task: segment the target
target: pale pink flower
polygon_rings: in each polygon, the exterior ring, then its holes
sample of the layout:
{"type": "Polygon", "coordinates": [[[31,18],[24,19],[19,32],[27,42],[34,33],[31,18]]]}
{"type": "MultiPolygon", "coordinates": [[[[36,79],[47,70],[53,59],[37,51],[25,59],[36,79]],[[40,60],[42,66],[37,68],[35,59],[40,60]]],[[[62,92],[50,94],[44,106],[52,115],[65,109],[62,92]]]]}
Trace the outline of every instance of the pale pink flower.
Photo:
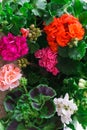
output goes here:
{"type": "Polygon", "coordinates": [[[12,89],[18,86],[19,86],[19,81],[22,75],[21,72],[20,68],[17,67],[13,64],[7,64],[3,66],[0,68],[0,90],[3,91],[10,89],[12,89]]]}

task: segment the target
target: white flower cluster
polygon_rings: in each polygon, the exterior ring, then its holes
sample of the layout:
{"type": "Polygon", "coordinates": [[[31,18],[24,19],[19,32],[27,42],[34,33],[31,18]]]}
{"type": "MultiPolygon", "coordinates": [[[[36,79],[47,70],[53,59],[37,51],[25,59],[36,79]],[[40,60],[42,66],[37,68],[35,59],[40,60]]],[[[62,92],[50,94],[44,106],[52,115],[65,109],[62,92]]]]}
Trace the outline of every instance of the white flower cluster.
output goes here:
{"type": "Polygon", "coordinates": [[[60,115],[61,117],[61,119],[62,123],[67,124],[68,124],[72,121],[71,117],[72,113],[73,115],[74,113],[77,109],[77,107],[75,103],[74,104],[73,99],[71,100],[69,100],[69,96],[67,92],[64,98],[61,97],[57,99],[57,98],[54,99],[54,103],[56,106],[56,111],[59,117],[60,115]]]}

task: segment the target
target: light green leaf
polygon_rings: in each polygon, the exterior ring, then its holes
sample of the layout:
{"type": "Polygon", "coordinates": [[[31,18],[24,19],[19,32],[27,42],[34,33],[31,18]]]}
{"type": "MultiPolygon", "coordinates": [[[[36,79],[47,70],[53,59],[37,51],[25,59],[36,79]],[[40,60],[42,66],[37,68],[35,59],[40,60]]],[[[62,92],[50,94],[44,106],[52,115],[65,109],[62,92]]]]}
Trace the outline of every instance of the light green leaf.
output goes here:
{"type": "Polygon", "coordinates": [[[0,130],[5,130],[4,127],[0,121],[0,130]]]}
{"type": "Polygon", "coordinates": [[[40,16],[41,14],[41,12],[39,11],[43,10],[41,11],[45,10],[47,4],[46,0],[33,0],[33,4],[32,2],[33,7],[32,12],[35,14],[33,15],[40,16]]]}
{"type": "Polygon", "coordinates": [[[17,0],[17,3],[21,5],[23,5],[25,3],[30,2],[30,0],[17,0]]]}
{"type": "Polygon", "coordinates": [[[33,0],[35,1],[35,5],[37,9],[39,9],[44,10],[47,4],[46,0],[33,0]]]}
{"type": "Polygon", "coordinates": [[[32,9],[32,13],[33,12],[35,16],[40,16],[40,12],[36,9],[32,9]]]}

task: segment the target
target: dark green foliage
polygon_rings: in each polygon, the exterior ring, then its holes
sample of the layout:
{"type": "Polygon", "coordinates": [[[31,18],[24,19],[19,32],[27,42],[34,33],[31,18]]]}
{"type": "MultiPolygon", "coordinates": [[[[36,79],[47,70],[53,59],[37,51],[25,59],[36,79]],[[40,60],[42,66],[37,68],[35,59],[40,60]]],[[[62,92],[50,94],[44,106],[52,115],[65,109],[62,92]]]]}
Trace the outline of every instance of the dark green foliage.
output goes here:
{"type": "MultiPolygon", "coordinates": [[[[87,92],[87,89],[79,89],[78,83],[80,78],[87,80],[87,35],[86,37],[87,31],[87,3],[80,0],[51,0],[48,2],[45,0],[4,0],[0,5],[0,33],[3,32],[7,35],[9,31],[15,35],[21,35],[20,30],[23,27],[27,29],[32,24],[34,24],[36,28],[40,27],[42,34],[36,41],[31,41],[28,37],[27,41],[29,48],[29,53],[26,57],[29,63],[27,67],[22,69],[23,73],[27,80],[27,85],[22,85],[18,88],[8,93],[5,99],[4,104],[5,109],[7,112],[7,117],[2,121],[5,122],[1,124],[1,130],[5,130],[4,129],[3,125],[5,125],[7,130],[56,130],[64,128],[60,120],[61,120],[56,113],[55,107],[53,102],[53,98],[63,96],[68,92],[71,100],[72,98],[76,103],[78,107],[78,111],[75,115],[80,123],[85,127],[87,126],[87,98],[84,94],[84,92],[87,92]],[[77,44],[74,44],[74,40],[70,41],[69,45],[65,47],[58,47],[58,62],[57,66],[60,72],[58,75],[54,76],[49,72],[47,72],[45,68],[40,67],[38,61],[34,55],[37,50],[48,47],[47,36],[42,29],[46,23],[47,25],[52,21],[54,17],[59,17],[65,13],[69,13],[74,16],[78,18],[84,28],[85,32],[84,38],[80,41],[77,40],[77,44]],[[70,48],[70,42],[73,46],[70,48]]],[[[69,126],[73,130],[75,129],[71,123],[69,126]]]]}
{"type": "Polygon", "coordinates": [[[71,74],[76,75],[74,74],[78,75],[81,69],[81,62],[74,60],[73,60],[69,58],[65,58],[59,57],[58,60],[59,62],[58,67],[61,72],[67,75],[73,75],[71,74]]]}

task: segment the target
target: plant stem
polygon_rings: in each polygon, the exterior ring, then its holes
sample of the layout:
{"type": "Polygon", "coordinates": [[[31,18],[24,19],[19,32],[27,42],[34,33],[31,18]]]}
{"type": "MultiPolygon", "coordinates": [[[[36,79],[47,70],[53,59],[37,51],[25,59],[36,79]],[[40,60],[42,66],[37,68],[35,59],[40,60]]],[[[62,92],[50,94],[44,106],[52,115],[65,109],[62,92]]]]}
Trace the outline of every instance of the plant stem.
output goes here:
{"type": "Polygon", "coordinates": [[[25,85],[23,85],[23,87],[25,91],[26,95],[28,92],[28,91],[25,85]]]}

